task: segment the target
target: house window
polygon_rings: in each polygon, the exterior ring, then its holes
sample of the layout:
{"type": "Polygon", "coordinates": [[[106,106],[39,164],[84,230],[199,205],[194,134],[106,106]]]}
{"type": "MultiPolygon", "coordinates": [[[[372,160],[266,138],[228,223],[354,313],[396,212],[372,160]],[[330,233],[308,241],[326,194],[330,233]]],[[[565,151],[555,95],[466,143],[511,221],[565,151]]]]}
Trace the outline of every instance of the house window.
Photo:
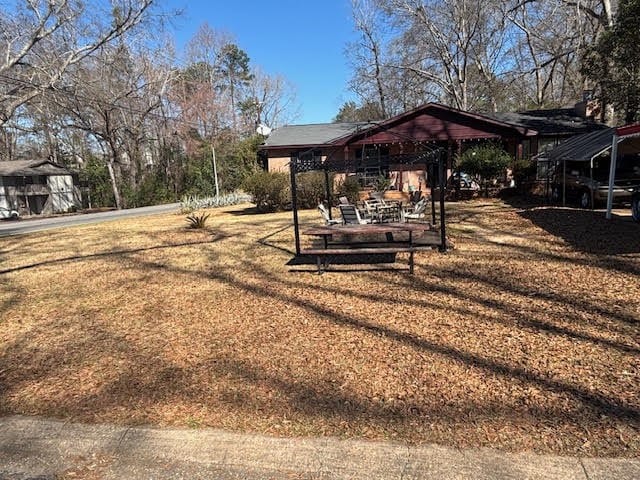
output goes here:
{"type": "Polygon", "coordinates": [[[362,148],[356,150],[356,175],[362,188],[373,187],[380,176],[388,176],[389,172],[389,148],[384,146],[370,145],[366,145],[362,148]]]}
{"type": "Polygon", "coordinates": [[[389,172],[388,167],[378,166],[360,166],[356,168],[356,176],[361,187],[366,188],[370,187],[374,187],[379,177],[383,176],[387,177],[389,172]]]}
{"type": "Polygon", "coordinates": [[[315,149],[311,150],[308,150],[300,152],[295,152],[291,157],[296,157],[302,160],[311,160],[318,161],[322,159],[322,153],[320,149],[315,149]]]}

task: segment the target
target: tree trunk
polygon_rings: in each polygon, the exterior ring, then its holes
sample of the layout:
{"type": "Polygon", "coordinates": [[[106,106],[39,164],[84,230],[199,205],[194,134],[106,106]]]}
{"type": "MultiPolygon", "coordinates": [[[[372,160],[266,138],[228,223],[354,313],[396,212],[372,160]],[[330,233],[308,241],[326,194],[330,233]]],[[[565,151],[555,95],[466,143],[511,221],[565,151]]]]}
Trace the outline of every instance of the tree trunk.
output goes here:
{"type": "Polygon", "coordinates": [[[116,207],[118,210],[122,209],[122,204],[119,189],[117,184],[117,180],[114,168],[112,161],[108,161],[107,166],[111,182],[112,189],[114,196],[116,207]]]}

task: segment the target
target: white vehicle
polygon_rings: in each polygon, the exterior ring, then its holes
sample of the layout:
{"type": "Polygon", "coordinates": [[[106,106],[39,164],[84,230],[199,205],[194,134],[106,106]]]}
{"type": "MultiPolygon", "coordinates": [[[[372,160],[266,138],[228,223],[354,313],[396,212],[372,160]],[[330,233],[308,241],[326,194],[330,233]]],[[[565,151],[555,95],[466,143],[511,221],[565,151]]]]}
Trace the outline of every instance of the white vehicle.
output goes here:
{"type": "Polygon", "coordinates": [[[17,220],[20,216],[18,211],[11,209],[6,208],[4,207],[0,207],[0,219],[5,220],[17,220]]]}

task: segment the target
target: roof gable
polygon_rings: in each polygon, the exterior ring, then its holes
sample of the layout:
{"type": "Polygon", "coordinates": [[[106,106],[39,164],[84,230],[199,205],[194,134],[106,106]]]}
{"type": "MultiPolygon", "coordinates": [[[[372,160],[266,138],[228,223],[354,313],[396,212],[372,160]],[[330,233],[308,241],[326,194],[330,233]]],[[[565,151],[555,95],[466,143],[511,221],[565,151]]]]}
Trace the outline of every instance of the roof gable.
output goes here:
{"type": "Polygon", "coordinates": [[[538,134],[535,130],[507,123],[482,115],[463,111],[435,103],[430,103],[381,122],[374,123],[367,129],[347,135],[335,142],[339,144],[366,143],[389,143],[407,141],[435,141],[458,140],[489,138],[498,138],[504,136],[528,136],[538,134]]]}

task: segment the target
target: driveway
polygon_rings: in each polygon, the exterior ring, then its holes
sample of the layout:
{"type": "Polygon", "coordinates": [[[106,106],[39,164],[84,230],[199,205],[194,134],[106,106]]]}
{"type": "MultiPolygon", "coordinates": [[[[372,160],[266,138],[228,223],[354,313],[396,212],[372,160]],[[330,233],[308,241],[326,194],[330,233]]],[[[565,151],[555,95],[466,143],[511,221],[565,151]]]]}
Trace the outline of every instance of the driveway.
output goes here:
{"type": "Polygon", "coordinates": [[[179,203],[168,204],[137,208],[84,214],[69,215],[54,217],[27,219],[16,221],[8,221],[0,223],[0,236],[5,236],[16,235],[58,228],[72,226],[103,222],[125,218],[143,216],[177,211],[181,207],[179,203]]]}

